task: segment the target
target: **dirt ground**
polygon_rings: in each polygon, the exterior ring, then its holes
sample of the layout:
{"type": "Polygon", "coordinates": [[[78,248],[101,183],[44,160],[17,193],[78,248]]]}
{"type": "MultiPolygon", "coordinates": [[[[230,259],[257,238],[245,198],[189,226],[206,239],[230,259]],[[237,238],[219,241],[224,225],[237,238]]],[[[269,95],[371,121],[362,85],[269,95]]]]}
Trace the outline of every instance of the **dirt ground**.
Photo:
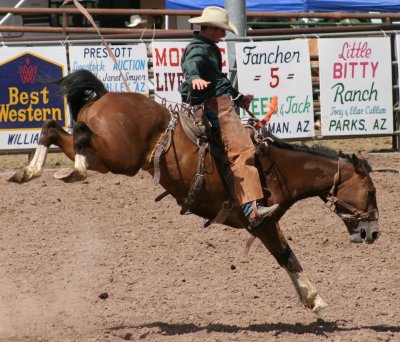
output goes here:
{"type": "MultiPolygon", "coordinates": [[[[247,232],[216,225],[203,229],[202,219],[192,215],[180,216],[177,204],[170,196],[156,204],[153,199],[162,192],[161,186],[154,186],[149,175],[142,172],[133,178],[116,175],[103,175],[91,172],[84,183],[65,184],[53,178],[54,169],[69,162],[58,154],[52,154],[42,177],[22,185],[6,182],[12,171],[26,163],[27,156],[0,156],[0,341],[139,341],[280,341],[291,342],[308,341],[400,341],[400,240],[398,231],[400,224],[400,174],[390,172],[373,172],[372,176],[377,189],[382,237],[373,245],[351,244],[345,225],[316,198],[304,200],[293,206],[280,223],[306,273],[330,308],[325,321],[320,320],[300,303],[288,276],[257,240],[247,256],[243,253],[249,236],[247,232]]],[[[399,170],[400,153],[370,153],[391,148],[387,140],[370,139],[357,142],[330,142],[337,150],[363,150],[373,168],[399,170]]]]}

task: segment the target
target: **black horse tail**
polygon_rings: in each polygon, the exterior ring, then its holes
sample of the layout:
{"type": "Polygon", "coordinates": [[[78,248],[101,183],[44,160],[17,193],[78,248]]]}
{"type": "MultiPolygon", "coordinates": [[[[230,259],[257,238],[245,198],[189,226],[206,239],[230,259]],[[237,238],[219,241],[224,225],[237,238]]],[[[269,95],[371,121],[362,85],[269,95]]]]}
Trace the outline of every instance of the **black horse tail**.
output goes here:
{"type": "Polygon", "coordinates": [[[96,97],[98,99],[100,98],[108,92],[103,84],[94,74],[87,70],[78,70],[54,82],[62,87],[62,92],[67,98],[67,100],[73,120],[76,121],[79,112],[84,105],[90,100],[96,97]]]}

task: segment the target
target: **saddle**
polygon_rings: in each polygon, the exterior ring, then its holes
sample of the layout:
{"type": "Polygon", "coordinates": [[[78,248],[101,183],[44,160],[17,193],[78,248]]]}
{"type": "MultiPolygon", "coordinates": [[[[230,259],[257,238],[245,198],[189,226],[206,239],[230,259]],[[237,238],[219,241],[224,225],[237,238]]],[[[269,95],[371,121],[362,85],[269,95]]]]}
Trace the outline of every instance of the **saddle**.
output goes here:
{"type": "MultiPolygon", "coordinates": [[[[229,199],[224,202],[218,214],[214,219],[205,221],[204,227],[208,227],[211,223],[223,223],[227,218],[232,210],[236,205],[232,177],[229,162],[226,156],[225,149],[218,130],[214,130],[204,114],[203,105],[182,108],[183,110],[171,112],[172,120],[163,138],[159,143],[155,151],[155,156],[154,160],[155,168],[155,180],[159,179],[159,171],[158,167],[160,155],[166,150],[169,144],[172,132],[175,128],[177,119],[179,120],[186,135],[199,149],[199,153],[196,173],[191,183],[191,187],[185,200],[181,203],[181,209],[180,214],[186,214],[189,210],[190,206],[194,203],[203,186],[204,181],[205,161],[205,156],[207,152],[211,153],[215,160],[225,186],[229,194],[229,199]]],[[[254,144],[258,145],[257,133],[256,129],[250,125],[245,125],[254,144]]],[[[169,194],[165,192],[156,197],[157,202],[169,194]]]]}
{"type": "MultiPolygon", "coordinates": [[[[231,170],[229,162],[226,155],[224,145],[221,139],[219,130],[213,129],[204,112],[204,107],[200,105],[190,107],[185,110],[178,113],[179,119],[186,136],[199,147],[199,156],[198,169],[192,183],[191,190],[185,202],[182,206],[182,211],[187,210],[186,204],[189,205],[194,201],[198,192],[200,192],[202,186],[204,170],[204,155],[207,151],[213,155],[225,186],[229,194],[229,199],[224,202],[220,211],[216,218],[205,223],[206,227],[213,222],[223,223],[235,205],[235,196],[231,170]]],[[[251,139],[256,146],[260,142],[256,137],[258,134],[255,128],[250,125],[244,125],[251,139]]]]}

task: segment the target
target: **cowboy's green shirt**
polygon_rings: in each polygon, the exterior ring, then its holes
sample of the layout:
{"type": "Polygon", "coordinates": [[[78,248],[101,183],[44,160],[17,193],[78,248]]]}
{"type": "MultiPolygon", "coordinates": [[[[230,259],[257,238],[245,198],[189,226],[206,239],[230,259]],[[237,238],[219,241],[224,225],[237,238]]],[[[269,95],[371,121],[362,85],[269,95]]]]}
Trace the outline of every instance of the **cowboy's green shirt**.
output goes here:
{"type": "Polygon", "coordinates": [[[222,56],[219,48],[214,42],[195,31],[193,40],[187,46],[182,57],[181,64],[185,80],[179,87],[183,102],[189,103],[193,105],[202,103],[212,97],[216,97],[228,94],[235,98],[239,95],[238,91],[234,88],[229,80],[222,71],[222,56]],[[192,80],[199,78],[212,82],[204,90],[193,90],[191,87],[192,80]]]}

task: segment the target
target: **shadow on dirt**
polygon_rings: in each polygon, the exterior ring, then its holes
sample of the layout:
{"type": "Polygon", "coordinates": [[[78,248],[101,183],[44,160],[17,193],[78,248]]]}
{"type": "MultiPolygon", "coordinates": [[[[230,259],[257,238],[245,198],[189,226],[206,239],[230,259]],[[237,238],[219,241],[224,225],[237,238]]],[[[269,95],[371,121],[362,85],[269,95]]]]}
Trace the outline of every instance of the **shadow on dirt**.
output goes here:
{"type": "Polygon", "coordinates": [[[195,324],[187,324],[183,323],[179,324],[174,324],[159,322],[144,324],[136,326],[120,326],[111,328],[110,330],[134,329],[153,328],[157,328],[160,330],[160,334],[168,336],[181,335],[195,333],[201,331],[225,333],[237,333],[243,331],[247,331],[263,333],[268,332],[275,332],[276,335],[287,332],[289,333],[301,335],[307,333],[319,336],[323,336],[328,333],[367,330],[371,330],[377,332],[391,332],[396,333],[400,332],[400,326],[388,326],[384,325],[347,327],[343,326],[346,322],[341,321],[341,323],[335,322],[327,322],[319,319],[315,322],[308,324],[304,324],[298,323],[294,324],[280,323],[270,323],[250,325],[246,327],[242,327],[234,325],[216,324],[212,324],[204,326],[199,326],[195,324]]]}

